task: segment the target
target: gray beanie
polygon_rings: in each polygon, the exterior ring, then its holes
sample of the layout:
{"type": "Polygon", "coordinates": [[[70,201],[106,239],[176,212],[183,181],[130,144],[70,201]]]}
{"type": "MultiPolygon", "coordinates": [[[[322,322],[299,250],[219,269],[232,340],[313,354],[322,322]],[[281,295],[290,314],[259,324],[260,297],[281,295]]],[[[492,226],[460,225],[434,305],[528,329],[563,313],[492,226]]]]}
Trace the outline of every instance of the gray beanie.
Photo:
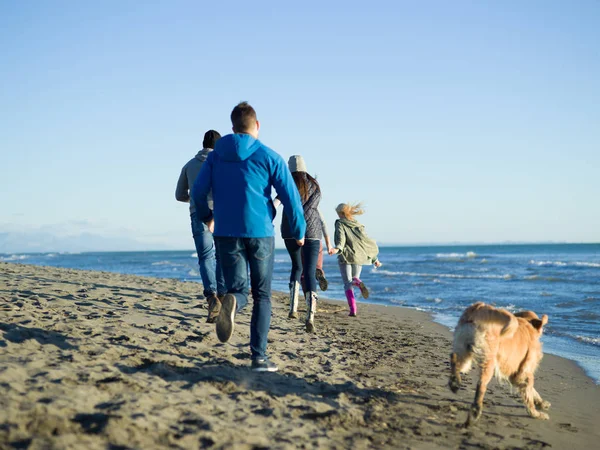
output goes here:
{"type": "Polygon", "coordinates": [[[302,156],[298,155],[294,155],[289,158],[288,163],[289,168],[290,172],[307,172],[307,170],[305,162],[302,156]]]}

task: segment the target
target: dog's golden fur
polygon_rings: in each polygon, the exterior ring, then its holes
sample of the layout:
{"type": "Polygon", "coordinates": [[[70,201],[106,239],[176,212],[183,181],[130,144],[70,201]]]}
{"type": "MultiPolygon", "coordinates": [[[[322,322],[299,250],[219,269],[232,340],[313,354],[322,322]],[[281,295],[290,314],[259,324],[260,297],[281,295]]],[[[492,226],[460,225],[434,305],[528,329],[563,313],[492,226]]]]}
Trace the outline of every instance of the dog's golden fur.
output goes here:
{"type": "Polygon", "coordinates": [[[508,311],[479,302],[467,308],[462,315],[454,333],[453,353],[451,355],[451,372],[449,386],[453,392],[457,392],[461,382],[460,373],[468,372],[474,360],[480,369],[480,376],[474,401],[466,422],[467,426],[477,421],[481,415],[483,400],[487,387],[492,377],[509,380],[511,384],[518,388],[529,414],[534,418],[549,419],[547,414],[539,411],[535,408],[548,409],[550,404],[542,399],[534,387],[534,374],[543,356],[540,339],[543,328],[549,318],[544,314],[541,319],[532,311],[526,311],[513,314],[508,311]]]}

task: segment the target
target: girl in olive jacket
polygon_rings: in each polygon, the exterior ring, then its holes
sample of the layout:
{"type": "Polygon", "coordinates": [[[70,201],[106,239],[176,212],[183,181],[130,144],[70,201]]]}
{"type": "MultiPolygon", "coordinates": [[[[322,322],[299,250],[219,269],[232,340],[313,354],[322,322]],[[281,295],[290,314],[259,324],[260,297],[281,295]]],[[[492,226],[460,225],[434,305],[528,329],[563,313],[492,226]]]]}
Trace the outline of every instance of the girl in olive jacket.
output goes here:
{"type": "Polygon", "coordinates": [[[335,247],[329,251],[329,255],[338,254],[338,261],[343,282],[346,296],[350,310],[350,316],[356,316],[357,312],[356,301],[353,288],[358,286],[364,299],[369,297],[369,290],[360,279],[362,266],[373,264],[376,268],[382,265],[378,258],[379,249],[375,241],[367,236],[363,226],[354,217],[364,213],[361,204],[354,205],[342,203],[335,208],[339,218],[335,223],[335,247]]]}

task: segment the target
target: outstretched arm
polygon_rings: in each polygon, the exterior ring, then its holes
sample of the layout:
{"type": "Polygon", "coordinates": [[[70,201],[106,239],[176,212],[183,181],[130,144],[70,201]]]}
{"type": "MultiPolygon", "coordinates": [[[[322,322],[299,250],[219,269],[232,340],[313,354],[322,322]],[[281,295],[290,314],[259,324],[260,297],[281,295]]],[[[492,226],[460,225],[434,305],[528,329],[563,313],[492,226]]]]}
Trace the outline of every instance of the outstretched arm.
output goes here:
{"type": "Polygon", "coordinates": [[[188,180],[185,168],[185,166],[182,170],[178,180],[176,189],[175,194],[176,200],[182,202],[188,202],[190,201],[188,180]]]}
{"type": "Polygon", "coordinates": [[[343,227],[342,223],[338,220],[336,220],[335,225],[335,232],[334,237],[335,247],[330,251],[330,255],[335,254],[339,252],[342,252],[345,246],[346,240],[346,236],[343,227]]]}
{"type": "Polygon", "coordinates": [[[212,185],[213,153],[211,152],[202,166],[200,171],[195,181],[191,191],[191,196],[194,202],[198,219],[205,223],[211,222],[213,218],[213,213],[208,204],[208,195],[211,191],[212,185]]]}
{"type": "Polygon", "coordinates": [[[319,219],[320,219],[322,232],[325,240],[328,251],[332,248],[330,238],[328,234],[328,230],[325,219],[320,209],[318,209],[319,219]]]}
{"type": "Polygon", "coordinates": [[[272,166],[271,181],[281,202],[284,206],[290,225],[292,235],[299,245],[303,245],[306,226],[303,207],[298,190],[288,168],[282,158],[277,154],[272,160],[272,166]]]}

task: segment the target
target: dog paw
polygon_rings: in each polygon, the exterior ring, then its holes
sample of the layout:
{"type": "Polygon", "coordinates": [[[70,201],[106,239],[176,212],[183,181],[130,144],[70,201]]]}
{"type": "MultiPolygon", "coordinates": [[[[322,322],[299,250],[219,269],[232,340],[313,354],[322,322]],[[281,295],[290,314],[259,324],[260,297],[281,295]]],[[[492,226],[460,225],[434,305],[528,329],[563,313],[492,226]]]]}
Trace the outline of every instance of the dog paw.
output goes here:
{"type": "Polygon", "coordinates": [[[448,384],[449,387],[453,393],[457,393],[459,389],[460,385],[460,383],[455,379],[450,379],[449,383],[448,384]]]}
{"type": "Polygon", "coordinates": [[[540,414],[536,417],[539,419],[544,420],[549,420],[549,415],[545,413],[541,412],[538,413],[540,414]]]}
{"type": "Polygon", "coordinates": [[[472,405],[470,409],[469,414],[465,423],[465,427],[468,427],[473,424],[477,422],[480,418],[482,414],[482,409],[477,405],[472,405]]]}
{"type": "Polygon", "coordinates": [[[450,378],[448,381],[448,386],[452,392],[457,393],[459,388],[460,388],[460,378],[454,377],[450,377],[450,378]]]}
{"type": "Polygon", "coordinates": [[[539,407],[544,410],[546,410],[550,409],[551,405],[551,403],[547,401],[542,401],[539,407]]]}

